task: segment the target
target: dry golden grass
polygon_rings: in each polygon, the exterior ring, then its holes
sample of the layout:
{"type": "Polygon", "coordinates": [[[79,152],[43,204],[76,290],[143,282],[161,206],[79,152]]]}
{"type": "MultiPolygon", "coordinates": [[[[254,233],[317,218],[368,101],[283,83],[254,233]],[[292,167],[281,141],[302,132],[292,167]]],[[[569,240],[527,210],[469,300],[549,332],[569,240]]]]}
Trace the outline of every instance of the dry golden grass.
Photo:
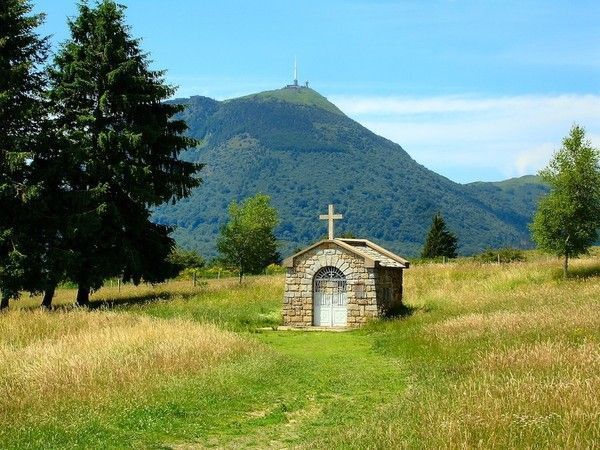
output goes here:
{"type": "MultiPolygon", "coordinates": [[[[467,270],[472,277],[468,283],[451,283],[445,286],[444,293],[436,292],[437,300],[455,311],[455,316],[425,326],[424,331],[436,340],[451,348],[460,345],[488,348],[474,353],[467,369],[468,375],[432,397],[425,404],[437,406],[421,412],[426,423],[433,425],[423,429],[421,437],[427,441],[454,447],[499,447],[529,445],[535,442],[565,448],[585,448],[595,445],[593,436],[600,437],[600,283],[597,276],[575,278],[567,281],[561,280],[556,260],[543,260],[506,266],[490,265],[474,265],[442,269],[441,273],[451,280],[453,271],[467,270]],[[481,338],[492,339],[492,344],[477,343],[481,338]]],[[[574,273],[593,274],[598,267],[598,258],[591,257],[573,261],[572,266],[574,273]]]]}
{"type": "Polygon", "coordinates": [[[566,281],[562,281],[559,261],[553,259],[545,258],[530,262],[497,265],[466,261],[447,264],[429,264],[412,267],[407,273],[405,283],[406,301],[412,306],[417,307],[441,305],[446,309],[452,309],[458,312],[497,308],[503,305],[514,310],[528,309],[535,304],[541,306],[567,304],[572,297],[585,298],[591,301],[600,298],[600,284],[597,279],[600,268],[600,259],[596,257],[588,257],[571,261],[572,278],[566,281]]]}
{"type": "Polygon", "coordinates": [[[360,424],[344,430],[336,443],[354,443],[350,447],[397,448],[420,446],[430,448],[598,448],[600,440],[600,259],[595,255],[571,261],[572,279],[561,280],[560,263],[555,259],[542,257],[528,262],[504,265],[478,263],[469,261],[415,266],[406,274],[405,285],[407,304],[416,309],[413,317],[393,327],[398,329],[399,337],[388,342],[388,347],[407,348],[407,354],[412,356],[419,344],[422,352],[413,363],[415,367],[404,393],[360,424]],[[416,342],[404,335],[413,323],[416,342]]]}
{"type": "MultiPolygon", "coordinates": [[[[228,333],[223,329],[250,330],[278,321],[283,280],[281,276],[249,278],[241,287],[235,279],[213,280],[195,289],[188,281],[152,286],[109,287],[94,294],[93,300],[130,304],[114,312],[103,310],[87,312],[71,308],[75,291],[59,291],[57,303],[64,306],[49,314],[33,308],[40,298],[14,301],[15,309],[0,317],[0,423],[16,423],[25,416],[19,442],[28,442],[27,428],[34,422],[41,443],[57,429],[44,428],[44,415],[75,407],[94,411],[116,395],[131,398],[134,405],[152,405],[145,396],[162,379],[177,380],[157,403],[168,406],[180,387],[178,382],[208,371],[213,375],[207,398],[189,408],[209,411],[200,419],[181,419],[182,442],[203,442],[210,446],[265,447],[269,441],[274,447],[370,448],[595,448],[600,441],[600,262],[598,255],[572,261],[572,279],[562,280],[559,260],[542,257],[522,263],[499,265],[461,261],[448,264],[416,265],[405,274],[405,301],[414,313],[400,320],[375,322],[362,331],[338,334],[306,333],[266,333],[259,335],[266,345],[253,344],[249,335],[228,333]],[[355,361],[347,366],[329,355],[343,343],[343,351],[355,361]],[[205,441],[195,429],[214,416],[205,441]],[[221,363],[245,351],[252,355],[230,364],[221,363]],[[337,382],[319,384],[313,380],[329,377],[337,382]],[[346,382],[344,393],[335,389],[346,382]],[[229,398],[224,404],[214,399],[229,398]]],[[[159,426],[180,424],[180,417],[150,410],[139,413],[144,420],[158,420],[159,426]]],[[[145,443],[172,442],[170,438],[144,434],[145,443]]],[[[121,442],[132,443],[128,434],[137,432],[135,420],[121,437],[121,442]]],[[[85,434],[77,431],[58,441],[70,444],[85,434]]],[[[113,422],[103,417],[109,431],[123,420],[121,416],[113,422]]],[[[82,446],[95,441],[90,430],[82,446]]],[[[78,424],[95,423],[85,417],[78,424]]]]}
{"type": "MultiPolygon", "coordinates": [[[[409,279],[417,282],[415,288],[423,290],[425,285],[430,285],[429,291],[423,292],[420,302],[432,301],[440,307],[451,312],[451,316],[425,326],[423,331],[437,339],[467,340],[485,337],[499,338],[529,333],[548,333],[552,334],[571,333],[581,330],[600,330],[600,283],[598,277],[578,278],[564,281],[557,276],[557,262],[545,259],[533,262],[504,265],[479,264],[475,263],[441,266],[419,266],[409,279]],[[460,277],[471,277],[467,282],[460,277]],[[436,283],[431,277],[443,281],[436,283]]],[[[593,257],[576,260],[572,264],[575,271],[586,273],[600,268],[599,260],[593,257]]]]}
{"type": "MultiPolygon", "coordinates": [[[[191,280],[174,280],[153,285],[144,283],[137,286],[129,283],[118,286],[116,282],[108,282],[99,290],[91,294],[90,298],[92,302],[115,302],[120,303],[124,302],[133,303],[148,300],[183,298],[192,297],[202,293],[221,293],[231,290],[235,291],[241,287],[237,278],[223,278],[206,280],[198,279],[196,287],[191,280]]],[[[245,278],[242,284],[244,290],[252,289],[253,286],[260,287],[270,284],[282,285],[282,278],[279,274],[270,276],[252,277],[245,278]]],[[[77,289],[64,289],[57,289],[53,302],[53,306],[64,307],[74,306],[77,289]]],[[[40,305],[42,298],[41,294],[35,295],[23,294],[21,298],[11,303],[11,308],[33,308],[40,305]]]]}
{"type": "Polygon", "coordinates": [[[422,438],[430,442],[444,443],[451,447],[470,447],[481,443],[483,447],[518,447],[525,443],[538,442],[540,446],[551,445],[562,448],[589,448],[594,445],[594,436],[600,436],[600,356],[598,343],[571,344],[549,341],[520,345],[515,348],[496,349],[483,353],[472,363],[470,376],[450,386],[444,395],[434,395],[426,402],[437,406],[423,412],[425,422],[433,425],[422,430],[422,438]]]}
{"type": "Polygon", "coordinates": [[[499,311],[487,313],[475,313],[462,315],[434,323],[426,327],[425,331],[434,335],[438,340],[449,339],[457,339],[466,340],[484,337],[500,338],[504,336],[535,332],[540,333],[547,331],[568,333],[581,329],[600,329],[600,302],[571,305],[567,302],[559,306],[541,306],[534,312],[499,311]]]}
{"type": "Polygon", "coordinates": [[[75,400],[97,406],[107,402],[116,395],[139,395],[152,389],[162,378],[184,374],[188,376],[210,370],[224,360],[241,352],[252,351],[255,346],[237,335],[210,326],[177,319],[163,320],[106,311],[82,311],[78,310],[53,312],[14,310],[0,316],[0,423],[7,423],[20,415],[51,410],[54,405],[75,400]]]}

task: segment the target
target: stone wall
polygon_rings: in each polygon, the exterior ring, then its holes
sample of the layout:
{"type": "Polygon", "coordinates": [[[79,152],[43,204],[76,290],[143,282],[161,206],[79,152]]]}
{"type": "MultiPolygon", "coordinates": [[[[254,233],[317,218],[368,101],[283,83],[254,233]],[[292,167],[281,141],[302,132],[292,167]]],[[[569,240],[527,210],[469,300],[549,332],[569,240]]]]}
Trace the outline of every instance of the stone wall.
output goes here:
{"type": "Polygon", "coordinates": [[[403,269],[387,267],[380,267],[376,269],[376,292],[377,296],[378,312],[380,316],[388,316],[393,315],[399,312],[402,305],[403,285],[403,269]]]}
{"type": "Polygon", "coordinates": [[[329,242],[324,242],[323,244],[297,257],[293,268],[288,268],[286,274],[286,284],[284,297],[283,314],[284,324],[290,326],[304,327],[313,325],[313,300],[312,295],[314,274],[323,267],[331,266],[338,268],[345,275],[347,282],[347,292],[348,310],[347,325],[351,327],[363,324],[370,318],[377,317],[379,313],[377,303],[375,285],[375,269],[364,267],[364,261],[349,251],[329,242]]]}

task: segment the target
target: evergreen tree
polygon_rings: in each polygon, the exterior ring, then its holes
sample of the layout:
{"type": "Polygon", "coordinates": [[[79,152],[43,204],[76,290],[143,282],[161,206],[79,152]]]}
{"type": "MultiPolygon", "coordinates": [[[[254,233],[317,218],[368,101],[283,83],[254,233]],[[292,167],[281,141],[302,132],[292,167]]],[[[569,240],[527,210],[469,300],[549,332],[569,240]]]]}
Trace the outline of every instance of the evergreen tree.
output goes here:
{"type": "Polygon", "coordinates": [[[221,229],[221,234],[217,243],[217,248],[223,256],[225,262],[236,268],[239,272],[240,283],[244,274],[249,273],[260,273],[265,267],[279,259],[277,251],[277,241],[273,231],[278,223],[278,217],[276,209],[270,205],[270,196],[258,194],[241,203],[233,202],[229,208],[230,221],[221,229]]]}
{"type": "Polygon", "coordinates": [[[125,282],[130,281],[137,285],[143,280],[152,283],[162,282],[166,279],[176,277],[179,273],[181,268],[176,262],[172,261],[171,256],[175,247],[175,241],[170,235],[172,229],[164,225],[156,224],[146,221],[146,230],[142,233],[131,234],[126,241],[136,248],[137,252],[131,252],[124,268],[122,278],[125,282]]]}
{"type": "Polygon", "coordinates": [[[421,256],[424,258],[433,258],[443,256],[450,258],[455,258],[457,255],[457,238],[453,233],[448,230],[445,222],[442,216],[438,213],[433,217],[432,224],[427,236],[423,251],[421,256]]]}
{"type": "Polygon", "coordinates": [[[31,272],[39,267],[31,258],[37,235],[31,233],[31,203],[36,195],[36,189],[31,183],[30,161],[40,143],[41,129],[44,118],[44,104],[42,98],[47,81],[42,67],[48,52],[47,39],[39,36],[35,30],[43,21],[43,14],[32,14],[32,5],[27,0],[3,0],[0,4],[0,283],[0,308],[6,308],[10,299],[18,296],[19,290],[29,286],[36,277],[31,272]]]}
{"type": "Polygon", "coordinates": [[[563,258],[563,276],[567,278],[569,258],[576,257],[585,252],[598,240],[598,231],[600,227],[600,152],[592,147],[590,141],[585,139],[585,130],[581,127],[574,124],[569,135],[563,139],[562,148],[555,154],[547,167],[540,172],[540,177],[552,187],[550,193],[540,201],[531,227],[533,238],[540,249],[563,258]]]}
{"type": "Polygon", "coordinates": [[[71,37],[60,49],[50,73],[54,126],[60,141],[47,160],[48,167],[60,163],[64,179],[58,203],[69,213],[65,223],[63,247],[69,249],[70,257],[66,273],[78,285],[77,304],[88,304],[90,290],[101,287],[104,278],[126,274],[136,280],[143,278],[160,278],[169,272],[166,259],[173,246],[168,227],[154,226],[149,221],[149,207],[186,197],[201,181],[193,176],[202,166],[177,159],[181,151],[196,144],[181,134],[187,129],[184,121],[171,119],[183,107],[163,102],[174,94],[174,88],[165,84],[162,71],[150,70],[148,57],[140,48],[140,42],[132,37],[124,19],[124,8],[111,0],[104,0],[91,7],[85,3],[79,4],[79,15],[69,22],[71,37]]]}

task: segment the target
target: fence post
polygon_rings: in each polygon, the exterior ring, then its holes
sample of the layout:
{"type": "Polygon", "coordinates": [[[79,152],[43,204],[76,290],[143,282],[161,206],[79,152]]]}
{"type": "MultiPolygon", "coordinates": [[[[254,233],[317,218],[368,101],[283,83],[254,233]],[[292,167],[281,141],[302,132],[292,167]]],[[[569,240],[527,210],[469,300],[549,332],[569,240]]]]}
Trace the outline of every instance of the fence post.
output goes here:
{"type": "Polygon", "coordinates": [[[194,270],[193,275],[193,287],[196,287],[196,273],[194,270]]]}
{"type": "Polygon", "coordinates": [[[118,291],[120,294],[121,290],[121,280],[119,277],[118,282],[118,291]]]}
{"type": "Polygon", "coordinates": [[[500,258],[500,254],[497,255],[497,261],[499,265],[501,263],[500,258]]]}

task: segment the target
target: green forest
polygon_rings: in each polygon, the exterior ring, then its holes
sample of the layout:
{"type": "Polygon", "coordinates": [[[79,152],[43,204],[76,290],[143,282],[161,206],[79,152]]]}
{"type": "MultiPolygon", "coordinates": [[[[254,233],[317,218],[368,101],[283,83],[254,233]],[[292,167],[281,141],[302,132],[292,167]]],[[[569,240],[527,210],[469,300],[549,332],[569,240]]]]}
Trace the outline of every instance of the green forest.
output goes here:
{"type": "Polygon", "coordinates": [[[343,114],[338,108],[314,90],[307,88],[294,89],[284,88],[220,102],[200,95],[173,101],[187,107],[177,117],[186,121],[189,135],[201,141],[199,146],[183,153],[185,160],[206,164],[202,186],[194,190],[191,196],[174,205],[164,205],[154,210],[153,219],[158,223],[176,226],[174,236],[180,245],[197,250],[210,258],[216,255],[216,237],[227,216],[227,207],[232,200],[239,201],[258,193],[269,194],[280,215],[281,222],[277,230],[282,255],[322,238],[327,228],[316,218],[332,202],[345,218],[336,225],[339,232],[373,240],[405,256],[420,255],[433,214],[441,213],[457,236],[459,254],[473,254],[489,248],[512,247],[528,248],[532,245],[528,228],[538,199],[548,190],[536,177],[525,177],[498,183],[476,183],[461,185],[431,171],[419,164],[399,145],[375,134],[343,114]]]}

